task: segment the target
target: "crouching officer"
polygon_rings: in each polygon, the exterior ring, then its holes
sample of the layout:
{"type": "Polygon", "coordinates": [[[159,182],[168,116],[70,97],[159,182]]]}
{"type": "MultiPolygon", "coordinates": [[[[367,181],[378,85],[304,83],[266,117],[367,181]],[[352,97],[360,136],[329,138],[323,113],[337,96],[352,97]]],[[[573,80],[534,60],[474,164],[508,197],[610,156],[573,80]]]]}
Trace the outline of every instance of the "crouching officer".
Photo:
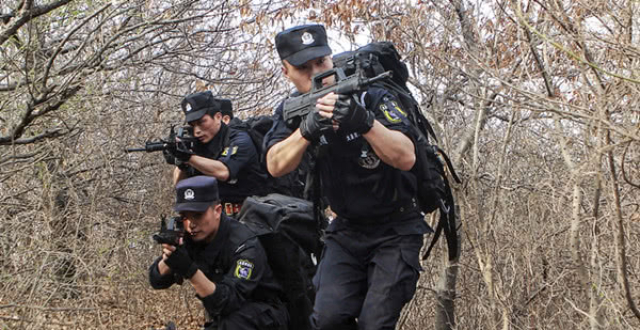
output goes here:
{"type": "Polygon", "coordinates": [[[231,217],[237,215],[245,198],[252,195],[265,195],[267,175],[264,169],[259,165],[260,157],[252,140],[247,132],[229,127],[223,120],[223,116],[232,114],[232,105],[230,100],[215,98],[210,91],[206,91],[188,95],[183,99],[181,106],[186,122],[193,127],[193,133],[197,140],[192,149],[187,148],[184,144],[180,144],[176,150],[167,150],[171,155],[165,157],[170,165],[173,156],[174,162],[181,165],[175,168],[173,179],[175,184],[184,178],[199,175],[205,175],[214,177],[218,180],[221,202],[224,212],[231,217]]]}
{"type": "Polygon", "coordinates": [[[149,268],[149,278],[151,286],[155,289],[165,289],[186,279],[192,284],[207,313],[208,319],[204,329],[286,329],[288,318],[286,309],[279,298],[282,292],[274,277],[263,248],[253,233],[242,224],[229,218],[223,213],[219,202],[217,180],[208,176],[197,176],[180,181],[176,187],[176,200],[175,209],[183,218],[186,233],[181,245],[177,246],[162,244],[163,254],[149,268]]]}

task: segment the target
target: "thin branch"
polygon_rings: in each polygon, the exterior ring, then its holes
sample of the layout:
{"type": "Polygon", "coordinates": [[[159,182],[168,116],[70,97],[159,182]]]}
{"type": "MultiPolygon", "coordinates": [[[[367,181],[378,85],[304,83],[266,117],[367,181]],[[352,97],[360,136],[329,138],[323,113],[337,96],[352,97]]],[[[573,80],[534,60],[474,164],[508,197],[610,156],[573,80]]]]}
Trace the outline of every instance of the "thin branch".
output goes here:
{"type": "Polygon", "coordinates": [[[4,44],[8,39],[12,36],[23,26],[30,21],[40,16],[48,13],[71,2],[73,0],[59,0],[48,4],[34,7],[30,5],[25,6],[21,12],[18,19],[14,20],[11,25],[6,28],[0,32],[0,45],[4,44]]]}
{"type": "Polygon", "coordinates": [[[621,171],[624,181],[630,185],[638,189],[640,189],[640,183],[637,184],[632,182],[631,181],[627,176],[625,168],[625,162],[628,149],[632,142],[630,140],[629,142],[625,148],[622,156],[621,167],[621,171]]]}
{"type": "MultiPolygon", "coordinates": [[[[629,282],[627,271],[628,266],[627,265],[626,247],[624,227],[624,222],[622,214],[619,188],[617,180],[616,170],[613,152],[609,151],[608,154],[608,159],[609,167],[611,172],[612,188],[614,199],[614,205],[618,228],[617,236],[618,256],[620,259],[620,267],[619,271],[622,277],[623,281],[622,285],[625,293],[625,297],[630,308],[635,316],[640,320],[640,311],[635,303],[629,282]]],[[[611,141],[610,132],[607,132],[606,139],[608,145],[611,141]]]]}

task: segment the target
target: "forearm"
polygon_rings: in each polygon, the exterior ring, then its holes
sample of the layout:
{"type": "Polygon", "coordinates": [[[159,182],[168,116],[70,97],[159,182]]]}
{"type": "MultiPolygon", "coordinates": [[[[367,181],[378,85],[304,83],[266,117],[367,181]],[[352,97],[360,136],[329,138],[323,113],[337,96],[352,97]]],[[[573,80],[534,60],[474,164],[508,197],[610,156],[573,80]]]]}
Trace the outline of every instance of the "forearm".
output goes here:
{"type": "Polygon", "coordinates": [[[175,167],[173,175],[173,184],[174,186],[180,181],[186,178],[186,173],[178,168],[179,167],[175,167]]]}
{"type": "Polygon", "coordinates": [[[158,269],[159,273],[161,276],[165,276],[171,273],[171,269],[165,264],[164,260],[160,260],[158,264],[158,269]]]}
{"type": "Polygon", "coordinates": [[[188,164],[196,169],[200,172],[205,175],[214,177],[220,181],[225,182],[229,179],[230,174],[228,169],[225,164],[220,161],[211,159],[204,157],[193,155],[188,162],[188,164]]]}
{"type": "Polygon", "coordinates": [[[154,289],[165,289],[171,286],[176,282],[173,275],[159,258],[150,266],[149,271],[149,281],[151,285],[154,289]]]}
{"type": "Polygon", "coordinates": [[[363,135],[380,159],[387,164],[395,168],[406,171],[410,170],[415,163],[416,158],[415,151],[415,147],[411,139],[401,132],[389,129],[376,120],[371,130],[363,135]]]}
{"type": "Polygon", "coordinates": [[[302,136],[299,129],[296,129],[288,138],[276,144],[272,147],[269,150],[266,157],[267,165],[267,169],[273,177],[279,177],[289,173],[298,167],[308,146],[311,143],[302,136]]]}
{"type": "Polygon", "coordinates": [[[215,283],[209,280],[201,270],[198,270],[189,280],[196,292],[200,297],[205,297],[211,295],[216,291],[216,287],[215,283]]]}

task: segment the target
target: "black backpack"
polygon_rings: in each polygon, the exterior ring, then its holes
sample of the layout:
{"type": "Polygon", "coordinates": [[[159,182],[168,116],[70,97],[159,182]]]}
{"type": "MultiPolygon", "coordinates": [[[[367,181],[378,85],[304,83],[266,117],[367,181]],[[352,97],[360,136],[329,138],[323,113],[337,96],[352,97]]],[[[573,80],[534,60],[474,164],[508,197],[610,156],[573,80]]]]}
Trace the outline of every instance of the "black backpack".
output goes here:
{"type": "Polygon", "coordinates": [[[264,138],[267,133],[273,126],[273,119],[271,116],[261,115],[241,120],[237,117],[232,119],[228,126],[232,128],[247,132],[253,143],[259,156],[261,168],[267,176],[267,184],[266,191],[269,193],[277,193],[290,196],[301,197],[303,196],[305,180],[304,167],[281,177],[275,178],[270,175],[267,170],[264,155],[266,151],[264,138]]]}
{"type": "Polygon", "coordinates": [[[436,143],[437,139],[431,125],[420,109],[418,103],[413,96],[407,86],[409,71],[392,42],[373,42],[354,51],[343,52],[333,57],[334,67],[341,67],[347,76],[355,74],[358,69],[367,77],[371,78],[387,71],[393,71],[392,77],[376,84],[394,94],[407,113],[412,126],[418,137],[415,142],[417,147],[416,162],[411,170],[416,176],[418,180],[418,192],[417,197],[420,208],[426,214],[440,209],[440,219],[436,227],[434,237],[422,259],[426,259],[443,231],[447,240],[449,260],[453,260],[459,256],[459,249],[454,200],[447,174],[444,168],[443,159],[449,169],[449,173],[456,182],[460,182],[447,155],[437,145],[430,142],[429,137],[433,138],[436,143]]]}
{"type": "Polygon", "coordinates": [[[247,132],[251,139],[259,155],[261,155],[263,151],[264,137],[271,128],[273,124],[273,119],[269,116],[261,115],[257,116],[250,117],[244,120],[237,118],[233,118],[228,125],[229,127],[247,132]]]}
{"type": "Polygon", "coordinates": [[[243,203],[238,219],[252,230],[258,237],[267,255],[268,261],[275,277],[283,288],[284,292],[283,299],[290,315],[289,329],[311,329],[309,317],[313,309],[315,294],[312,282],[312,278],[315,273],[316,265],[312,259],[311,255],[319,256],[322,246],[320,239],[320,234],[314,214],[313,203],[309,201],[279,194],[272,194],[260,197],[255,196],[249,197],[243,203]]]}

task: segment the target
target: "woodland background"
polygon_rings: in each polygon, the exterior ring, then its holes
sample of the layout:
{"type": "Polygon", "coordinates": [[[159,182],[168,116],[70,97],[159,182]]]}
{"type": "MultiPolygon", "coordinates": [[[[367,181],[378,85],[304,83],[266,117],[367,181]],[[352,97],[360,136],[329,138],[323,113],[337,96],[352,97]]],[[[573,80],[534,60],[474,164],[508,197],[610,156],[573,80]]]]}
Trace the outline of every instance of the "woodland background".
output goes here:
{"type": "Polygon", "coordinates": [[[461,214],[462,255],[457,263],[448,264],[443,243],[425,264],[416,296],[403,313],[397,329],[640,329],[640,127],[640,2],[634,0],[363,1],[131,0],[1,0],[0,9],[0,328],[5,329],[156,329],[172,319],[180,329],[195,329],[202,320],[201,306],[188,286],[153,292],[147,281],[147,267],[160,252],[149,236],[157,231],[160,214],[169,213],[173,197],[169,171],[160,154],[125,154],[123,148],[143,145],[146,140],[164,137],[170,124],[180,124],[179,102],[185,94],[206,89],[234,100],[234,105],[245,117],[254,113],[269,113],[291,88],[282,76],[273,43],[275,33],[296,23],[323,22],[332,32],[334,44],[350,50],[372,40],[393,40],[412,69],[411,86],[464,182],[454,187],[461,214]],[[455,326],[445,314],[455,306],[455,326]]]}

